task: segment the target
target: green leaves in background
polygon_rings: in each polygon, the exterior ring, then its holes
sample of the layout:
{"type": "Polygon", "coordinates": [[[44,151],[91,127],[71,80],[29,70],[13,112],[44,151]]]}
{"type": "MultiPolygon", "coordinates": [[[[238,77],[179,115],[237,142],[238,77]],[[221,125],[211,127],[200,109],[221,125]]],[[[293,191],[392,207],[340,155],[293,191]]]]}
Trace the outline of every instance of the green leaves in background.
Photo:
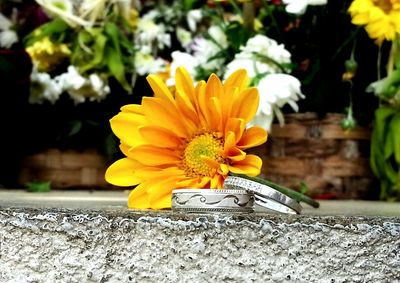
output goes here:
{"type": "Polygon", "coordinates": [[[371,139],[371,149],[370,162],[372,170],[379,179],[381,183],[380,199],[384,200],[393,201],[400,200],[400,111],[391,107],[382,106],[375,111],[375,116],[374,127],[371,139]]]}
{"type": "Polygon", "coordinates": [[[60,19],[56,19],[52,21],[42,25],[24,38],[24,44],[25,46],[29,46],[33,44],[33,43],[42,39],[48,36],[49,37],[56,42],[60,43],[64,40],[67,32],[70,28],[69,27],[65,22],[60,19]]]}
{"type": "Polygon", "coordinates": [[[27,186],[27,191],[32,192],[49,192],[51,189],[51,182],[30,182],[25,184],[26,188],[27,186]]]}
{"type": "Polygon", "coordinates": [[[53,42],[60,43],[65,43],[73,51],[70,60],[72,65],[76,66],[82,74],[95,72],[109,77],[112,76],[119,82],[126,91],[131,92],[133,87],[127,82],[126,73],[132,73],[133,69],[135,48],[122,29],[121,29],[113,22],[106,22],[103,27],[95,27],[76,31],[72,31],[68,25],[59,18],[45,24],[24,38],[24,42],[25,46],[29,46],[45,37],[49,37],[53,42]],[[78,36],[71,36],[77,32],[78,36]]]}
{"type": "Polygon", "coordinates": [[[71,60],[73,65],[77,66],[82,73],[89,72],[96,72],[109,74],[114,77],[122,86],[126,91],[131,92],[133,87],[126,81],[126,74],[133,71],[133,61],[134,49],[133,45],[117,26],[115,23],[107,22],[103,28],[94,28],[87,30],[81,30],[79,33],[77,42],[74,43],[74,51],[71,60]],[[124,61],[124,58],[131,58],[131,61],[124,61]],[[128,56],[123,55],[128,54],[128,56]]]}

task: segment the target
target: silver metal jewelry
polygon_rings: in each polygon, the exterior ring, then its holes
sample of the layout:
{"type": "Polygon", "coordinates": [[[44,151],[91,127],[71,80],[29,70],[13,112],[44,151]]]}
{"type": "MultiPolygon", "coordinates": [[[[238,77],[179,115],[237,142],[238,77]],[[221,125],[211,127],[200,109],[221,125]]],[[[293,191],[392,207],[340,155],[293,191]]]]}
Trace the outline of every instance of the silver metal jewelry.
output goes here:
{"type": "Polygon", "coordinates": [[[284,213],[295,214],[300,214],[302,210],[302,207],[299,202],[280,192],[268,186],[254,181],[239,177],[233,176],[228,176],[224,182],[224,189],[235,189],[246,190],[250,192],[254,193],[254,199],[255,204],[268,209],[284,213]]]}
{"type": "Polygon", "coordinates": [[[254,199],[253,194],[245,190],[236,190],[214,189],[188,189],[176,189],[172,191],[172,210],[176,211],[195,212],[253,212],[254,199]]]}

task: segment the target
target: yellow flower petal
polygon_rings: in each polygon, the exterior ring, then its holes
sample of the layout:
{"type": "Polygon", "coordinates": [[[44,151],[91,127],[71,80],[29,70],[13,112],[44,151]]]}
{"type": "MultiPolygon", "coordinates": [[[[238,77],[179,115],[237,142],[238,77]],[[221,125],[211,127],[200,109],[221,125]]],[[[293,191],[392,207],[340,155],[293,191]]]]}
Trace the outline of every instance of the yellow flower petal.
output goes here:
{"type": "Polygon", "coordinates": [[[212,119],[210,124],[210,128],[213,130],[222,132],[223,128],[222,127],[222,111],[221,107],[222,107],[221,103],[218,97],[212,97],[210,100],[209,104],[210,108],[209,107],[210,113],[211,114],[212,112],[212,119]]]}
{"type": "Polygon", "coordinates": [[[207,97],[211,97],[215,96],[218,97],[222,95],[223,95],[224,91],[222,84],[219,78],[214,74],[212,74],[209,78],[206,85],[206,89],[207,97]]]}
{"type": "Polygon", "coordinates": [[[163,148],[159,148],[151,145],[144,145],[130,149],[130,153],[135,156],[136,160],[145,165],[150,166],[169,165],[173,165],[177,164],[180,160],[179,156],[173,151],[168,149],[163,148]]]}
{"type": "Polygon", "coordinates": [[[226,96],[233,92],[235,88],[239,88],[240,91],[247,87],[250,81],[248,76],[246,70],[242,69],[239,69],[233,73],[225,80],[224,85],[224,92],[225,94],[224,99],[229,98],[226,96]]]}
{"type": "Polygon", "coordinates": [[[163,169],[158,168],[158,167],[145,166],[135,171],[135,176],[143,180],[158,179],[160,178],[165,179],[171,176],[184,176],[185,172],[177,167],[170,167],[163,169]]]}
{"type": "Polygon", "coordinates": [[[215,175],[211,180],[210,184],[210,188],[214,189],[218,189],[223,188],[223,184],[224,178],[220,175],[215,175]]]}
{"type": "Polygon", "coordinates": [[[192,80],[187,70],[179,66],[176,70],[175,81],[176,79],[176,88],[177,92],[182,92],[180,93],[185,94],[192,105],[196,103],[197,101],[195,94],[194,85],[192,80]]]}
{"type": "Polygon", "coordinates": [[[229,169],[232,173],[241,174],[245,174],[251,176],[256,176],[260,174],[261,164],[262,166],[262,159],[255,155],[247,155],[245,159],[241,161],[234,163],[231,167],[230,165],[229,169]]]}
{"type": "Polygon", "coordinates": [[[240,93],[234,104],[232,105],[232,109],[233,109],[231,114],[232,116],[244,119],[244,120],[246,124],[251,120],[252,120],[254,116],[257,111],[259,104],[259,96],[257,88],[250,88],[240,93]]]}
{"type": "Polygon", "coordinates": [[[158,125],[163,125],[163,127],[168,128],[180,137],[185,137],[187,132],[186,130],[180,122],[180,118],[177,114],[176,109],[170,109],[166,108],[164,102],[159,99],[151,97],[143,97],[142,104],[143,110],[147,113],[146,118],[149,124],[158,125]]]}
{"type": "Polygon", "coordinates": [[[176,146],[181,144],[182,142],[181,138],[179,138],[176,134],[169,130],[162,127],[156,126],[145,126],[140,128],[139,127],[139,132],[146,141],[151,144],[152,143],[156,144],[159,147],[172,148],[176,148],[176,146]]]}
{"type": "Polygon", "coordinates": [[[237,142],[241,139],[244,130],[245,124],[243,119],[237,118],[230,118],[226,124],[225,129],[225,136],[227,136],[229,132],[233,132],[236,140],[234,141],[237,142]]]}
{"type": "Polygon", "coordinates": [[[138,126],[147,124],[144,116],[131,113],[120,112],[120,113],[113,117],[110,121],[111,128],[114,133],[121,141],[121,142],[126,144],[130,146],[135,146],[144,142],[141,136],[138,131],[138,126]]]}
{"type": "Polygon", "coordinates": [[[141,106],[142,105],[133,104],[129,104],[121,107],[121,111],[123,112],[127,112],[135,114],[139,114],[143,116],[143,112],[141,106]]]}
{"type": "Polygon", "coordinates": [[[145,184],[146,183],[141,184],[131,191],[128,197],[128,207],[134,209],[146,209],[150,207],[150,202],[147,193],[147,188],[145,184]]]}
{"type": "Polygon", "coordinates": [[[135,175],[135,169],[138,165],[136,161],[126,158],[118,160],[108,167],[106,171],[105,176],[106,181],[114,185],[119,186],[133,186],[138,184],[142,181],[135,175]]]}
{"type": "Polygon", "coordinates": [[[159,77],[155,75],[150,75],[146,78],[150,86],[154,92],[155,97],[159,97],[170,102],[173,106],[175,103],[174,99],[169,89],[159,77]]]}
{"type": "Polygon", "coordinates": [[[268,134],[267,133],[263,128],[255,126],[248,129],[243,133],[242,137],[238,143],[237,146],[241,149],[247,149],[253,147],[259,146],[267,141],[268,134]]]}
{"type": "Polygon", "coordinates": [[[150,202],[150,206],[154,209],[161,209],[170,208],[172,204],[171,193],[171,191],[170,191],[168,192],[167,192],[163,195],[162,195],[157,198],[155,198],[151,201],[150,202]]]}
{"type": "Polygon", "coordinates": [[[232,161],[239,161],[244,159],[246,155],[246,153],[238,148],[236,146],[236,141],[235,134],[232,132],[228,132],[228,133],[225,139],[224,150],[224,157],[227,158],[232,161]]]}

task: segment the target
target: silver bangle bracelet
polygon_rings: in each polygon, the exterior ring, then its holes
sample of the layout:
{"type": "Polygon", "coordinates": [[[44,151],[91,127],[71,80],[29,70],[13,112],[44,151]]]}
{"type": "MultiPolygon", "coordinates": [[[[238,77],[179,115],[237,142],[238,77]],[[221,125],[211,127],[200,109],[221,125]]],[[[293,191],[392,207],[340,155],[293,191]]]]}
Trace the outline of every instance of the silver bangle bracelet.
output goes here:
{"type": "Polygon", "coordinates": [[[284,213],[289,214],[298,214],[298,212],[293,209],[274,200],[266,198],[264,198],[260,196],[255,196],[255,198],[254,202],[257,206],[263,210],[267,209],[272,211],[284,213]]]}
{"type": "Polygon", "coordinates": [[[253,212],[254,199],[253,194],[249,194],[246,190],[236,190],[214,189],[177,189],[172,191],[172,208],[174,211],[197,212],[253,212]]]}
{"type": "Polygon", "coordinates": [[[232,176],[228,176],[224,182],[224,189],[235,189],[246,190],[250,192],[254,193],[255,203],[260,206],[268,209],[280,212],[292,214],[300,214],[302,210],[300,203],[286,195],[266,185],[253,181],[244,178],[232,176]]]}

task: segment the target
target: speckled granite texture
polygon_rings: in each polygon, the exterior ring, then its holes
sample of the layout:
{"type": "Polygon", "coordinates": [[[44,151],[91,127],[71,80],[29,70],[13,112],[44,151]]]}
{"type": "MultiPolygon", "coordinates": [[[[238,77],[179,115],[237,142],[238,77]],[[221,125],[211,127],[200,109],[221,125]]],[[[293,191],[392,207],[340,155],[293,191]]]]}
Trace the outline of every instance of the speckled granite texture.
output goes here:
{"type": "Polygon", "coordinates": [[[218,214],[204,215],[195,214],[187,215],[168,212],[139,212],[123,210],[116,211],[18,208],[0,208],[0,282],[212,282],[400,282],[400,217],[290,216],[269,214],[247,215],[218,214]]]}

